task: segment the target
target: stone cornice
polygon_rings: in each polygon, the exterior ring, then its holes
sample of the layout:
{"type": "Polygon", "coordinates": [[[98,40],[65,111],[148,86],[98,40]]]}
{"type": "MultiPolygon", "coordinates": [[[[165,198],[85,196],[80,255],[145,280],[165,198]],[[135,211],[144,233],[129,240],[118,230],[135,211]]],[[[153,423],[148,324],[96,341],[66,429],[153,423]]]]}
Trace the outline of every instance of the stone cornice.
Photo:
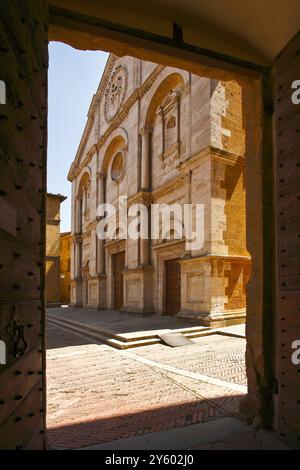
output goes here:
{"type": "Polygon", "coordinates": [[[224,254],[225,255],[219,254],[215,254],[209,253],[211,254],[206,254],[193,257],[186,257],[177,261],[181,263],[182,264],[187,263],[191,263],[204,262],[208,260],[222,260],[227,262],[229,261],[247,263],[251,263],[251,257],[249,256],[228,255],[224,254]]]}
{"type": "Polygon", "coordinates": [[[128,203],[128,208],[134,204],[143,204],[147,206],[151,204],[152,202],[152,194],[151,192],[141,191],[137,193],[129,198],[128,197],[127,205],[128,203]]]}
{"type": "Polygon", "coordinates": [[[88,157],[91,158],[92,158],[92,157],[97,151],[97,146],[95,145],[93,145],[87,153],[88,157]]]}
{"type": "Polygon", "coordinates": [[[122,251],[125,249],[126,241],[125,239],[119,239],[117,238],[104,243],[104,247],[109,249],[112,248],[116,247],[118,251],[119,250],[122,251]]]}
{"type": "Polygon", "coordinates": [[[186,181],[186,180],[183,176],[179,176],[179,177],[173,179],[162,186],[152,191],[151,195],[152,193],[153,200],[157,199],[162,196],[171,191],[185,185],[186,181]]]}
{"type": "Polygon", "coordinates": [[[236,154],[232,152],[211,147],[210,150],[211,150],[211,154],[214,159],[220,160],[224,160],[224,163],[231,164],[235,166],[239,166],[242,168],[246,167],[245,166],[245,156],[241,154],[236,154]]]}
{"type": "Polygon", "coordinates": [[[46,221],[46,225],[48,225],[59,226],[61,221],[61,219],[59,219],[47,218],[46,221]]]}
{"type": "Polygon", "coordinates": [[[96,228],[98,222],[97,218],[87,224],[87,230],[85,230],[91,232],[92,230],[96,228]]]}
{"type": "Polygon", "coordinates": [[[160,243],[156,244],[151,244],[151,248],[154,250],[163,250],[171,246],[177,245],[181,245],[181,243],[184,247],[185,242],[185,238],[181,238],[183,239],[174,239],[160,243]]]}
{"type": "Polygon", "coordinates": [[[56,255],[46,255],[46,261],[49,261],[54,260],[52,261],[59,260],[61,258],[60,254],[56,255]]]}
{"type": "Polygon", "coordinates": [[[138,266],[133,268],[125,267],[123,271],[123,274],[128,275],[142,272],[149,271],[153,271],[154,269],[153,265],[149,264],[147,265],[138,265],[138,266]]]}
{"type": "Polygon", "coordinates": [[[186,175],[186,174],[194,169],[202,162],[206,160],[209,160],[211,156],[211,149],[210,147],[206,147],[206,148],[195,154],[183,162],[181,163],[179,168],[182,175],[186,175]]]}
{"type": "Polygon", "coordinates": [[[245,156],[240,154],[236,154],[231,152],[219,149],[214,147],[209,146],[199,152],[198,152],[180,164],[180,170],[183,175],[196,168],[201,163],[206,160],[208,161],[212,159],[223,161],[225,163],[245,168],[245,156]]]}
{"type": "Polygon", "coordinates": [[[80,243],[90,238],[91,234],[89,227],[87,227],[87,230],[81,233],[75,233],[70,236],[70,241],[73,242],[80,242],[80,243]]]}
{"type": "Polygon", "coordinates": [[[82,234],[73,234],[71,237],[71,241],[73,241],[77,243],[81,243],[82,241],[82,234]]]}

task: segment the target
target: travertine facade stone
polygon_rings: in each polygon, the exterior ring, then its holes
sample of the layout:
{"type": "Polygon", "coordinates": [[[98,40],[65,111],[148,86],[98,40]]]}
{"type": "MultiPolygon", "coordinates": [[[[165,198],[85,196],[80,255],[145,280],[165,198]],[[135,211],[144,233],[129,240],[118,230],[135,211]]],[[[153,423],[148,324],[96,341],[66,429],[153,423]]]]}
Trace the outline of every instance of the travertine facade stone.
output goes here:
{"type": "Polygon", "coordinates": [[[47,193],[46,208],[46,286],[45,284],[46,290],[45,296],[47,304],[56,303],[60,303],[61,300],[60,295],[60,204],[67,198],[59,194],[55,194],[47,193]]]}
{"type": "MultiPolygon", "coordinates": [[[[130,57],[120,58],[110,55],[98,89],[92,100],[84,133],[75,159],[71,166],[68,177],[72,184],[71,295],[71,304],[113,309],[122,295],[123,310],[144,313],[154,312],[160,315],[166,313],[166,261],[176,259],[180,265],[180,302],[174,314],[183,317],[190,317],[206,325],[216,324],[220,325],[245,321],[245,290],[249,275],[250,260],[246,247],[245,187],[244,176],[245,154],[245,131],[243,127],[241,89],[235,81],[224,82],[199,77],[179,69],[153,64],[130,57]],[[118,235],[115,240],[111,234],[104,242],[97,237],[97,206],[102,203],[111,203],[118,209],[119,196],[127,196],[129,209],[132,204],[142,203],[148,207],[152,204],[204,204],[204,246],[197,250],[188,250],[183,239],[177,239],[174,226],[170,237],[162,236],[157,240],[139,239],[122,239],[122,227],[117,228],[118,235]],[[125,251],[125,264],[122,270],[122,284],[115,268],[115,254],[125,251]]],[[[191,215],[195,226],[195,210],[191,215]]],[[[151,216],[147,223],[151,227],[151,216]]]]}
{"type": "Polygon", "coordinates": [[[65,232],[60,234],[60,302],[66,304],[70,303],[70,250],[71,232],[65,232]]]}

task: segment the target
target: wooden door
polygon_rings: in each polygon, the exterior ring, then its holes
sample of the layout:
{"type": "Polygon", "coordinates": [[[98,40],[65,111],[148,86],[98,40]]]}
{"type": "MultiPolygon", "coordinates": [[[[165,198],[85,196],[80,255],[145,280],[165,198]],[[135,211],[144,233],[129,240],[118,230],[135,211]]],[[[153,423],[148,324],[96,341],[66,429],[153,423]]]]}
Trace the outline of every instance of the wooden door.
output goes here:
{"type": "Polygon", "coordinates": [[[48,4],[42,0],[23,2],[12,0],[0,2],[0,66],[1,82],[5,82],[7,95],[0,100],[0,186],[1,190],[0,207],[0,297],[0,343],[5,346],[5,353],[0,361],[0,449],[42,449],[46,446],[45,437],[45,314],[44,295],[45,273],[45,225],[47,124],[47,65],[48,61],[47,28],[48,4]]]}
{"type": "Polygon", "coordinates": [[[165,315],[174,315],[179,312],[181,304],[181,267],[178,260],[168,260],[165,264],[166,280],[165,287],[165,315]]]}
{"type": "Polygon", "coordinates": [[[114,306],[115,310],[120,310],[123,306],[123,272],[125,265],[125,252],[121,252],[119,253],[118,253],[113,256],[114,274],[114,306]]]}
{"type": "Polygon", "coordinates": [[[300,93],[296,91],[296,81],[300,79],[300,32],[278,56],[273,69],[274,78],[275,128],[275,161],[276,183],[275,199],[277,223],[277,310],[276,315],[277,351],[277,374],[278,388],[275,401],[277,405],[277,428],[283,438],[295,449],[300,447],[300,366],[297,361],[293,360],[293,354],[299,347],[296,342],[300,340],[300,206],[300,104],[299,99],[300,93]]]}

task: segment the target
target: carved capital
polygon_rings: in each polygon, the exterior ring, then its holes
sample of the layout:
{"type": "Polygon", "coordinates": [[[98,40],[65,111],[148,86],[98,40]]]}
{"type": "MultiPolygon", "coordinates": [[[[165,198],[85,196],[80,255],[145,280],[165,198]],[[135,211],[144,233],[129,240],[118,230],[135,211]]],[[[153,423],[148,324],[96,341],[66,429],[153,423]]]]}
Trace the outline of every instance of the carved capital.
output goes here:
{"type": "Polygon", "coordinates": [[[128,208],[133,205],[136,204],[143,204],[146,206],[150,206],[152,202],[152,196],[150,192],[142,191],[140,191],[140,192],[129,198],[127,202],[128,206],[128,208]]]}
{"type": "Polygon", "coordinates": [[[74,240],[77,245],[82,243],[82,234],[77,233],[77,234],[74,235],[74,240]]]}
{"type": "Polygon", "coordinates": [[[100,171],[98,171],[97,174],[97,179],[101,180],[105,180],[104,179],[106,175],[104,172],[100,171]]]}
{"type": "Polygon", "coordinates": [[[140,135],[142,136],[146,135],[150,135],[152,132],[152,128],[148,126],[143,126],[140,130],[140,135]]]}

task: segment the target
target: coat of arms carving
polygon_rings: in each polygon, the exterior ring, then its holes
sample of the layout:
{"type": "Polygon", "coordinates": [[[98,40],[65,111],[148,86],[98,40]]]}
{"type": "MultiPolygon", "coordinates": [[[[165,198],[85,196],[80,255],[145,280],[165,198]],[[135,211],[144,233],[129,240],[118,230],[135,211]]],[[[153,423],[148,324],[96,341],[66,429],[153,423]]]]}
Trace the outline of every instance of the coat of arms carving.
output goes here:
{"type": "Polygon", "coordinates": [[[118,112],[123,102],[126,90],[127,82],[127,72],[125,68],[119,65],[115,70],[111,78],[106,98],[106,116],[109,121],[114,118],[118,112]]]}

